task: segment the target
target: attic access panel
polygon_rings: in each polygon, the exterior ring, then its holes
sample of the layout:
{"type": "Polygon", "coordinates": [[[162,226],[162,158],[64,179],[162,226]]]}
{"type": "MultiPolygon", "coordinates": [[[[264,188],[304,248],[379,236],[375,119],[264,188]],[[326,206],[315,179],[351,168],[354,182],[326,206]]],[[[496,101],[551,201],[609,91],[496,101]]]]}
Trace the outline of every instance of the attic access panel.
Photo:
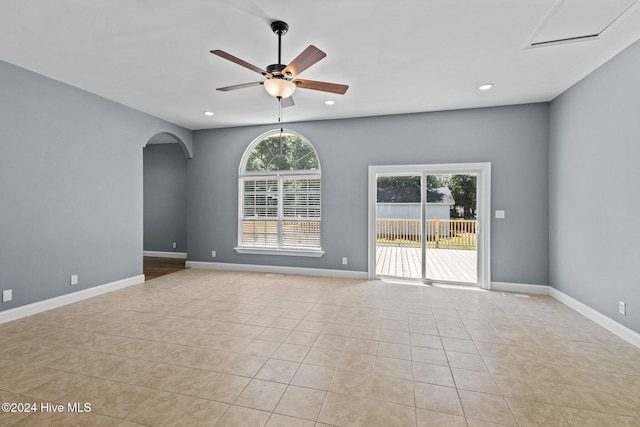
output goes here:
{"type": "Polygon", "coordinates": [[[529,48],[581,41],[594,40],[602,36],[604,32],[610,29],[619,22],[637,5],[639,0],[558,0],[554,6],[537,29],[527,45],[529,48]]]}

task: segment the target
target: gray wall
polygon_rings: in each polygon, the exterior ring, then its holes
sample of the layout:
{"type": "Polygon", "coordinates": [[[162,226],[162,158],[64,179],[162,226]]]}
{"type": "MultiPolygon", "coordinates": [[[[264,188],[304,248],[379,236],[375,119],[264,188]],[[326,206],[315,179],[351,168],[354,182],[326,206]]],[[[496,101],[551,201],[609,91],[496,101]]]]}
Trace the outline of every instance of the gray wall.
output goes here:
{"type": "Polygon", "coordinates": [[[144,149],[143,157],[144,169],[144,251],[186,252],[186,226],[187,162],[183,149],[177,144],[149,144],[144,149]],[[177,244],[176,249],[172,245],[173,241],[177,244]]]}
{"type": "Polygon", "coordinates": [[[640,78],[640,41],[636,43],[549,104],[537,104],[483,109],[291,124],[291,128],[305,135],[318,150],[323,172],[323,243],[326,253],[322,258],[240,255],[233,250],[237,237],[237,172],[242,153],[253,139],[275,125],[199,131],[190,131],[97,96],[0,61],[0,290],[13,289],[13,302],[0,303],[0,311],[141,274],[143,241],[143,147],[150,137],[162,131],[178,136],[195,156],[187,166],[187,233],[189,260],[367,271],[367,165],[393,164],[492,162],[492,209],[506,209],[506,220],[492,220],[492,280],[550,285],[636,331],[640,331],[640,289],[635,268],[640,262],[640,230],[634,222],[640,209],[640,198],[634,187],[640,180],[640,119],[640,78]],[[628,303],[628,316],[617,315],[617,301],[628,303]],[[79,285],[70,287],[69,275],[79,274],[79,285]],[[351,260],[348,266],[341,265],[343,255],[351,260]],[[219,252],[216,260],[210,257],[211,249],[219,252]]]}
{"type": "Polygon", "coordinates": [[[142,148],[150,137],[159,132],[170,132],[191,145],[191,132],[103,98],[0,61],[0,290],[13,289],[13,301],[0,304],[0,311],[68,293],[142,274],[143,220],[143,173],[142,148]],[[79,285],[70,287],[71,274],[79,274],[79,285]]]}
{"type": "Polygon", "coordinates": [[[640,282],[637,269],[640,264],[640,228],[638,224],[640,209],[640,196],[636,188],[640,182],[640,41],[631,46],[553,101],[550,108],[550,283],[557,289],[634,330],[640,332],[640,282]],[[628,313],[625,317],[618,314],[618,301],[626,301],[628,313]]]}
{"type": "Polygon", "coordinates": [[[238,185],[238,167],[244,150],[260,134],[277,126],[262,126],[194,131],[194,157],[188,164],[188,259],[194,261],[279,265],[286,266],[367,271],[367,171],[369,165],[492,162],[492,209],[506,209],[506,220],[492,220],[492,281],[548,285],[548,103],[505,107],[381,117],[295,123],[286,126],[308,138],[318,151],[322,170],[323,258],[310,258],[238,254],[232,249],[237,245],[238,185]],[[350,265],[342,266],[341,257],[348,257],[350,265]],[[217,259],[211,259],[211,250],[217,250],[217,259]]]}

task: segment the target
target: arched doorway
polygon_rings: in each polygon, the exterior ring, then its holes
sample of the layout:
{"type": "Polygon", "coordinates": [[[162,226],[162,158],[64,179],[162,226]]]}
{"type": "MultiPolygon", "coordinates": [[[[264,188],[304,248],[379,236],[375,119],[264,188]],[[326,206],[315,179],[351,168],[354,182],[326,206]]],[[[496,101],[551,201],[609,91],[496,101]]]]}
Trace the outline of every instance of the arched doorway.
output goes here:
{"type": "Polygon", "coordinates": [[[183,269],[187,257],[186,224],[187,163],[190,154],[184,142],[173,134],[162,132],[151,137],[143,149],[143,251],[144,259],[143,270],[147,280],[166,274],[183,269]]]}

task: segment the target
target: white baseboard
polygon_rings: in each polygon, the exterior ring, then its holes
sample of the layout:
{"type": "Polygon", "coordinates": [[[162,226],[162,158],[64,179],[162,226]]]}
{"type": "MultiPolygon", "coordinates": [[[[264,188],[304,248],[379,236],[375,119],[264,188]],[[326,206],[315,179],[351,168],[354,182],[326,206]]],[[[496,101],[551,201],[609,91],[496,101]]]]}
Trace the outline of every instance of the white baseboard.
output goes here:
{"type": "Polygon", "coordinates": [[[552,287],[549,287],[549,295],[569,307],[621,338],[640,349],[640,334],[632,330],[590,307],[575,299],[552,287]]]}
{"type": "MultiPolygon", "coordinates": [[[[603,314],[550,286],[501,282],[491,282],[492,291],[501,291],[548,295],[552,297],[633,345],[640,348],[640,334],[619,323],[603,314]]],[[[145,275],[139,275],[128,278],[30,304],[0,312],[0,324],[39,313],[137,284],[145,282],[145,275]]],[[[368,273],[359,271],[322,269],[278,266],[187,261],[186,268],[195,268],[268,273],[285,274],[294,274],[325,277],[346,278],[367,280],[368,273]]]]}
{"type": "Polygon", "coordinates": [[[219,270],[238,271],[283,274],[292,274],[313,276],[328,277],[358,279],[367,280],[368,272],[345,270],[337,270],[310,268],[292,267],[279,266],[226,263],[203,262],[195,261],[186,261],[186,268],[214,269],[219,270]]]}
{"type": "Polygon", "coordinates": [[[525,284],[520,283],[498,282],[491,282],[491,290],[494,291],[510,292],[521,293],[549,295],[549,286],[545,285],[525,284]]]}
{"type": "Polygon", "coordinates": [[[177,259],[187,259],[187,253],[177,252],[172,252],[150,251],[143,251],[143,256],[148,257],[174,258],[177,259]]]}
{"type": "Polygon", "coordinates": [[[590,307],[567,295],[551,286],[513,283],[503,282],[491,282],[491,290],[496,291],[549,295],[555,299],[621,338],[640,349],[640,334],[630,329],[616,321],[590,307]]]}
{"type": "Polygon", "coordinates": [[[145,275],[138,275],[113,282],[89,288],[41,301],[14,308],[0,312],[0,324],[36,314],[93,297],[141,283],[145,283],[145,275]]]}

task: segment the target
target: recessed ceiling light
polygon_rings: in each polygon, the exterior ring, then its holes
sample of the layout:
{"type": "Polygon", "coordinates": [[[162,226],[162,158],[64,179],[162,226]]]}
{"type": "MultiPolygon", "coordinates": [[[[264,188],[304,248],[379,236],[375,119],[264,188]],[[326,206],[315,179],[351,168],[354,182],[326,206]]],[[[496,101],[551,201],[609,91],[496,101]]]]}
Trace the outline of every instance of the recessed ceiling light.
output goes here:
{"type": "Polygon", "coordinates": [[[204,111],[203,114],[207,116],[213,116],[214,114],[214,112],[208,111],[204,111]]]}
{"type": "Polygon", "coordinates": [[[335,101],[333,100],[326,100],[323,102],[327,105],[334,105],[335,103],[335,101]]]}
{"type": "Polygon", "coordinates": [[[484,84],[480,86],[479,85],[479,90],[486,91],[492,88],[494,85],[490,83],[486,83],[488,84],[484,84]]]}

